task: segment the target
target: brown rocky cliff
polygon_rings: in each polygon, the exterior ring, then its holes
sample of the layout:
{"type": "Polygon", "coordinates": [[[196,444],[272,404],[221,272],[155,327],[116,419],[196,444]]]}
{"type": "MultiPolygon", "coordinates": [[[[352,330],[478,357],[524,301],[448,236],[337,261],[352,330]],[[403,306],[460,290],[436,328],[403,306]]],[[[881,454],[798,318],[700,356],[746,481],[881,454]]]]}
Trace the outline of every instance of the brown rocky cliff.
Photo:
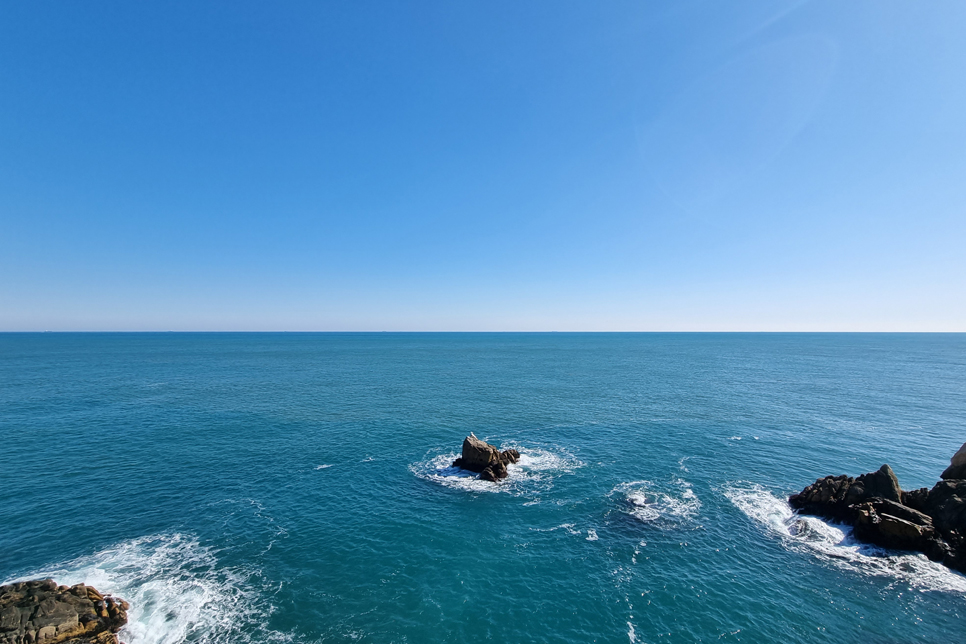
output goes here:
{"type": "Polygon", "coordinates": [[[128,603],[122,600],[103,595],[93,588],[80,584],[71,587],[59,586],[51,579],[22,582],[0,586],[0,644],[118,644],[116,634],[127,621],[128,603]]]}

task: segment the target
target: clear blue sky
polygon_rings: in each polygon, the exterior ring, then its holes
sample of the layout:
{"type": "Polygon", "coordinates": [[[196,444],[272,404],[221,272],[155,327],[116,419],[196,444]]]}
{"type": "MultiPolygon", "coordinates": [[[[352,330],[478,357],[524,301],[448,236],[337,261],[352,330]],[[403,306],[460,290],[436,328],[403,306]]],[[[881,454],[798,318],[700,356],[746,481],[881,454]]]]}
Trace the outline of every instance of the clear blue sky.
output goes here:
{"type": "Polygon", "coordinates": [[[966,1],[674,2],[352,2],[8,2],[0,5],[0,330],[966,330],[966,1]]]}

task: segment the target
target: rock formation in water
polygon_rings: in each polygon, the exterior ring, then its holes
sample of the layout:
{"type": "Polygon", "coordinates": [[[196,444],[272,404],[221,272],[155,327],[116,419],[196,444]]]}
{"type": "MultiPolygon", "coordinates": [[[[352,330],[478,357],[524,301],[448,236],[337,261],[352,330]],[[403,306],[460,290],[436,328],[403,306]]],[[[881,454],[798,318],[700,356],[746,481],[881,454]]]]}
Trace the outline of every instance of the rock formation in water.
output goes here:
{"type": "Polygon", "coordinates": [[[472,433],[463,440],[462,455],[454,461],[453,466],[479,473],[482,480],[495,482],[508,476],[507,465],[518,461],[520,457],[518,450],[508,449],[501,452],[495,447],[479,439],[472,433]]]}
{"type": "Polygon", "coordinates": [[[876,472],[864,474],[854,479],[845,475],[823,477],[790,498],[789,503],[800,512],[824,517],[852,525],[856,538],[887,548],[917,551],[956,570],[966,572],[966,443],[952,458],[950,467],[943,472],[942,479],[931,489],[926,488],[910,491],[902,491],[896,477],[889,465],[884,465],[876,472]]]}
{"type": "Polygon", "coordinates": [[[950,466],[941,474],[941,479],[963,480],[966,479],[966,444],[964,444],[956,453],[952,458],[950,466]]]}
{"type": "Polygon", "coordinates": [[[71,587],[59,586],[51,579],[23,582],[0,586],[0,644],[118,644],[116,634],[127,621],[128,603],[122,600],[103,595],[93,588],[80,584],[71,587]]]}

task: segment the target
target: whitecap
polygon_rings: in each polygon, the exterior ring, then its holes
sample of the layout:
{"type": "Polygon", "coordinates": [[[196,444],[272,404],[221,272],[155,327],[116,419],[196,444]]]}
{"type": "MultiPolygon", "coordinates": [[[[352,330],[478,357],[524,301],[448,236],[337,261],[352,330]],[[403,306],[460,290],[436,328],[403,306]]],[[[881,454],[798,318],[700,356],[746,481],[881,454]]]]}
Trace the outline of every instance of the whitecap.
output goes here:
{"type": "Polygon", "coordinates": [[[180,534],[162,534],[126,541],[91,555],[32,573],[20,579],[52,578],[61,584],[85,583],[129,602],[128,623],[120,633],[120,639],[128,644],[179,644],[189,641],[209,644],[292,641],[292,636],[266,629],[264,625],[274,608],[262,599],[260,579],[258,571],[220,566],[212,550],[191,537],[180,534]]]}
{"type": "Polygon", "coordinates": [[[581,535],[582,531],[575,528],[575,524],[571,523],[565,523],[549,528],[538,528],[530,527],[530,531],[543,532],[553,532],[559,530],[563,530],[572,535],[581,535]]]}
{"type": "Polygon", "coordinates": [[[588,541],[597,541],[599,538],[597,533],[595,529],[588,529],[587,534],[588,532],[586,539],[588,541]]]}
{"type": "Polygon", "coordinates": [[[862,575],[890,577],[923,591],[945,591],[966,593],[966,577],[938,563],[933,562],[921,554],[899,553],[856,541],[849,527],[824,521],[820,518],[796,514],[785,499],[777,496],[757,483],[730,483],[721,492],[743,513],[770,534],[779,538],[785,547],[791,550],[809,554],[833,566],[862,575]]]}
{"type": "Polygon", "coordinates": [[[333,466],[332,464],[321,464],[314,468],[316,470],[320,470],[329,468],[333,466]]]}
{"type": "Polygon", "coordinates": [[[702,505],[689,482],[679,477],[673,477],[668,483],[659,485],[647,480],[634,481],[616,486],[607,496],[618,494],[623,502],[625,513],[643,522],[653,522],[661,519],[681,522],[692,521],[697,515],[702,505]]]}

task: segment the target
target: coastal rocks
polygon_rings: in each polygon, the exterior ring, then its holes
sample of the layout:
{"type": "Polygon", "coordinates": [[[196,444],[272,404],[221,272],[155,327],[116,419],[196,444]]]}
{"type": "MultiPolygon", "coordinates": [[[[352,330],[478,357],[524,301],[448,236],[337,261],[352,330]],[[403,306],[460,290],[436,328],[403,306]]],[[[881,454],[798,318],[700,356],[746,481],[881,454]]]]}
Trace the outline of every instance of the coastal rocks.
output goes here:
{"type": "Polygon", "coordinates": [[[0,644],[118,644],[116,634],[127,621],[128,603],[122,600],[103,595],[93,588],[80,584],[71,587],[59,586],[51,579],[23,582],[0,586],[0,644]]]}
{"type": "Polygon", "coordinates": [[[461,457],[457,458],[453,463],[453,467],[457,467],[479,473],[480,479],[495,482],[508,476],[507,465],[518,462],[520,455],[517,450],[511,449],[500,452],[496,447],[481,440],[472,433],[463,440],[461,457]]]}
{"type": "Polygon", "coordinates": [[[884,465],[876,472],[864,474],[854,479],[843,475],[823,477],[789,498],[789,504],[801,513],[821,516],[852,525],[857,538],[883,547],[924,552],[930,559],[966,573],[966,468],[966,457],[966,444],[953,458],[943,477],[932,489],[925,488],[902,492],[895,474],[888,465],[884,465]],[[949,477],[950,471],[959,478],[949,477]]]}
{"type": "Polygon", "coordinates": [[[947,551],[937,537],[932,518],[927,515],[892,501],[876,499],[859,504],[854,507],[854,535],[860,539],[887,548],[921,551],[940,561],[947,551]]]}
{"type": "Polygon", "coordinates": [[[854,479],[845,475],[824,477],[789,499],[792,507],[803,511],[807,514],[812,514],[843,521],[847,521],[853,518],[854,512],[850,507],[872,498],[878,498],[901,503],[902,493],[895,475],[888,465],[884,465],[876,472],[864,474],[854,479]]]}
{"type": "Polygon", "coordinates": [[[929,492],[924,504],[924,511],[933,517],[938,528],[946,532],[955,531],[966,536],[966,480],[944,480],[937,483],[929,492]]]}
{"type": "Polygon", "coordinates": [[[941,479],[966,479],[966,442],[951,459],[951,464],[941,475],[941,479]]]}
{"type": "Polygon", "coordinates": [[[889,465],[885,464],[876,472],[864,474],[856,478],[849,488],[845,500],[849,503],[856,503],[867,498],[882,498],[900,504],[902,492],[896,476],[889,465]]]}

